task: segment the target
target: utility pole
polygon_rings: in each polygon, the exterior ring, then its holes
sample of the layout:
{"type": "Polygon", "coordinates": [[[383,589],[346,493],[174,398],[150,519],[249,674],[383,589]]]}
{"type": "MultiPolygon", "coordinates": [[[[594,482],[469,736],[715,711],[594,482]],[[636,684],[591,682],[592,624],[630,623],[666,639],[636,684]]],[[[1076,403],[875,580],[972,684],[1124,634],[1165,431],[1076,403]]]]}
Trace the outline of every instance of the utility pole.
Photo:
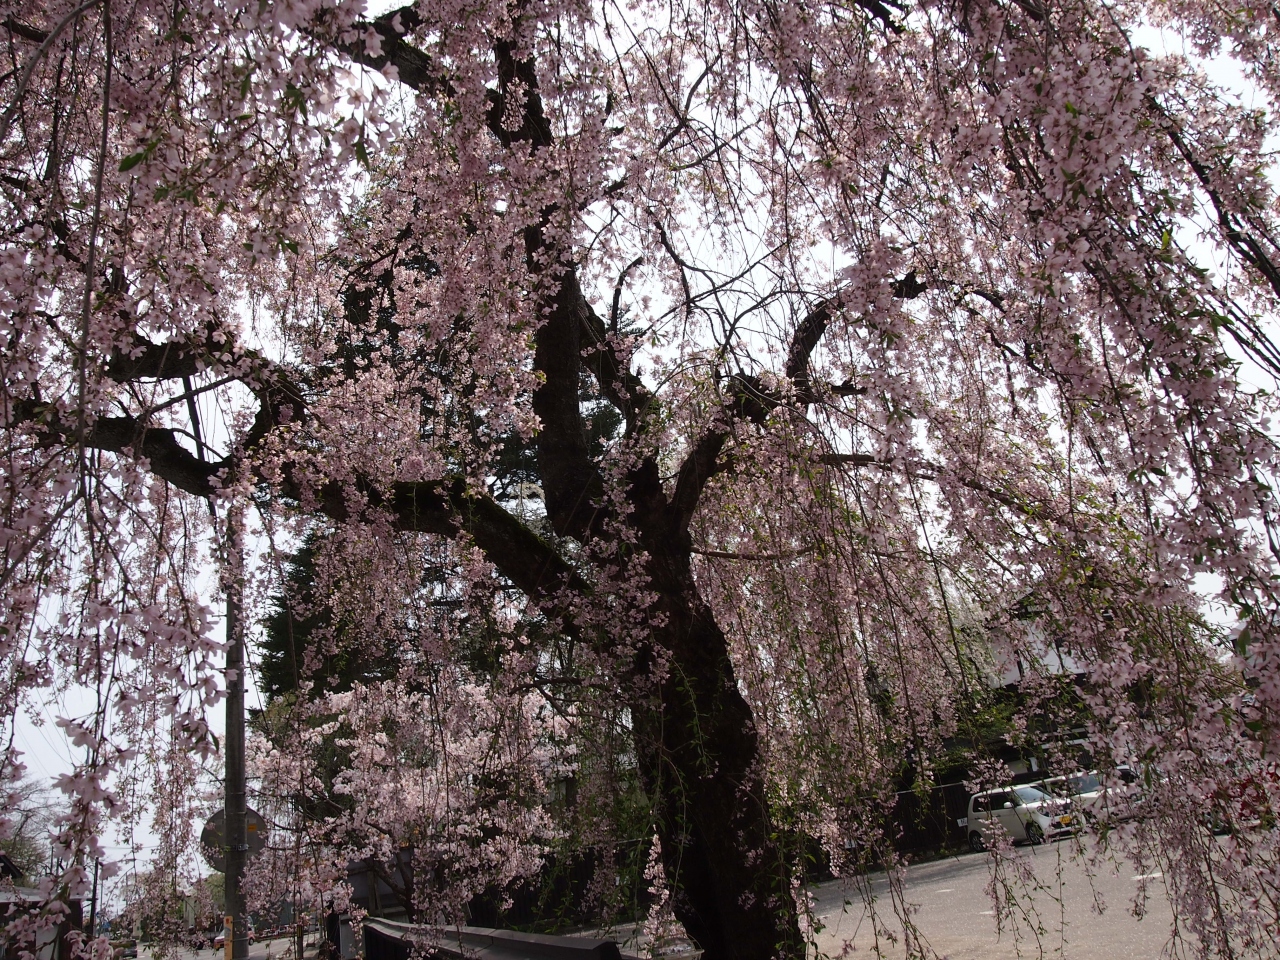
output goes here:
{"type": "Polygon", "coordinates": [[[88,936],[91,939],[97,936],[97,913],[100,860],[96,857],[94,862],[88,936]]]}
{"type": "Polygon", "coordinates": [[[227,939],[226,944],[226,960],[246,960],[248,953],[248,933],[242,888],[244,870],[248,852],[246,808],[245,731],[245,657],[242,609],[243,565],[241,514],[238,507],[233,506],[227,512],[226,545],[227,656],[226,665],[227,702],[226,709],[224,809],[227,848],[225,882],[227,939]]]}
{"type": "MultiPolygon", "coordinates": [[[[240,506],[233,502],[228,507],[226,517],[224,566],[227,630],[224,813],[226,848],[224,881],[226,960],[248,960],[248,930],[244,907],[243,876],[248,852],[245,753],[245,656],[242,608],[243,573],[242,515],[240,506]]],[[[200,418],[190,377],[182,379],[198,460],[205,461],[200,418]]],[[[216,530],[217,512],[212,495],[206,502],[216,530]]]]}

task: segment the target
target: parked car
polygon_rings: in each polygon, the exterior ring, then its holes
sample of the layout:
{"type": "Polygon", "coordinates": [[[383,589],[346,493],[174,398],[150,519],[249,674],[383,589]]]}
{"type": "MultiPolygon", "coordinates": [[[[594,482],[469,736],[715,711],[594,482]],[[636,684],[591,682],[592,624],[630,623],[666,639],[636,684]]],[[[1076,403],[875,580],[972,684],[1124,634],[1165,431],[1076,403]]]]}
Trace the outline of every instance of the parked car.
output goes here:
{"type": "Polygon", "coordinates": [[[1106,789],[1096,773],[1079,771],[1069,775],[1049,778],[1031,785],[1052,796],[1070,800],[1075,810],[1083,815],[1091,814],[1093,807],[1103,799],[1106,789]]]}
{"type": "Polygon", "coordinates": [[[1033,785],[1045,792],[1071,801],[1074,809],[1083,819],[1113,824],[1132,819],[1141,815],[1144,796],[1137,772],[1127,765],[1122,765],[1114,769],[1107,783],[1097,771],[1081,771],[1062,777],[1049,778],[1033,785]]]}
{"type": "Polygon", "coordinates": [[[970,846],[976,853],[987,849],[987,838],[994,830],[1003,829],[1014,842],[1042,843],[1049,839],[1073,833],[1078,825],[1069,800],[1053,796],[1034,786],[1009,786],[998,790],[984,791],[973,795],[969,800],[968,815],[960,824],[966,829],[970,846]]]}
{"type": "MultiPolygon", "coordinates": [[[[224,949],[226,941],[225,929],[217,934],[213,942],[212,947],[215,951],[224,949]]],[[[256,934],[254,929],[251,925],[248,930],[247,941],[251,944],[256,941],[256,934]]]]}

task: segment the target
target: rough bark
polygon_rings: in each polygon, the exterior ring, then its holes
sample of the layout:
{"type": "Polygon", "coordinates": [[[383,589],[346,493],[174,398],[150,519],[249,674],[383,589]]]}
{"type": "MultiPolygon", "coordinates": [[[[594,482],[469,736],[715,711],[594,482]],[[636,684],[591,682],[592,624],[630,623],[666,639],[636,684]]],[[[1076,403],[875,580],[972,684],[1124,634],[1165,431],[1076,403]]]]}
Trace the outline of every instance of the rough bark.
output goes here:
{"type": "Polygon", "coordinates": [[[737,687],[725,637],[677,558],[657,579],[684,581],[682,585],[663,583],[659,590],[666,625],[652,639],[671,656],[655,696],[638,698],[632,707],[635,741],[642,779],[654,803],[664,867],[672,889],[675,914],[710,958],[767,958],[804,955],[790,884],[791,868],[776,842],[761,772],[758,739],[752,712],[737,687]]]}
{"type": "MultiPolygon", "coordinates": [[[[665,872],[672,889],[674,913],[710,958],[802,957],[805,950],[791,893],[792,868],[778,843],[765,790],[757,729],[751,708],[740,692],[724,634],[698,590],[691,566],[692,550],[680,504],[669,502],[659,483],[657,465],[650,460],[631,479],[632,518],[649,558],[650,586],[658,596],[650,621],[661,624],[651,633],[652,655],[666,660],[655,689],[646,687],[641,675],[632,705],[633,731],[642,780],[654,806],[665,872]]],[[[643,673],[650,664],[640,663],[637,671],[643,673]]]]}

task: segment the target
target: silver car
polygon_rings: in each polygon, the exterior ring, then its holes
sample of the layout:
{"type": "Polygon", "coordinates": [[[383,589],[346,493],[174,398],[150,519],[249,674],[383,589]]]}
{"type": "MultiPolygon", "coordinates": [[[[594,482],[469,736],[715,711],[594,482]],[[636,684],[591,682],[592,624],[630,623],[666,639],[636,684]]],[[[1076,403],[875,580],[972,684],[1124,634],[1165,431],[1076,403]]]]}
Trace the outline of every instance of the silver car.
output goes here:
{"type": "Polygon", "coordinates": [[[1141,814],[1144,798],[1137,773],[1125,764],[1114,769],[1107,781],[1096,771],[1078,771],[1070,775],[1050,778],[1032,785],[1050,795],[1069,799],[1076,814],[1086,822],[1116,823],[1135,818],[1141,814]]]}
{"type": "Polygon", "coordinates": [[[979,853],[987,848],[987,838],[995,829],[1002,829],[1014,842],[1043,843],[1048,839],[1073,833],[1076,828],[1076,821],[1069,802],[1049,794],[1033,786],[1011,786],[996,790],[984,791],[973,795],[969,802],[968,815],[961,825],[966,829],[971,849],[979,853]]]}

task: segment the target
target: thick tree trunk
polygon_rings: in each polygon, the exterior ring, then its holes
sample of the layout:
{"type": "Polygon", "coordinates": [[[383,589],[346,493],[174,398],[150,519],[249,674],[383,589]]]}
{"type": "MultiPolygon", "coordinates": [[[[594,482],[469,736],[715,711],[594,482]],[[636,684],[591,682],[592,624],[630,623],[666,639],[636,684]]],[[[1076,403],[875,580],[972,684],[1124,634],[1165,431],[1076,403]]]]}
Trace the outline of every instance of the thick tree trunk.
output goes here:
{"type": "Polygon", "coordinates": [[[654,633],[654,642],[671,657],[665,675],[653,696],[638,696],[633,706],[634,733],[642,778],[656,809],[663,861],[676,915],[710,960],[742,960],[805,956],[790,885],[791,870],[775,838],[761,772],[758,738],[751,709],[739,692],[724,635],[694,585],[686,556],[654,561],[655,585],[662,599],[656,605],[666,624],[654,633]]]}

